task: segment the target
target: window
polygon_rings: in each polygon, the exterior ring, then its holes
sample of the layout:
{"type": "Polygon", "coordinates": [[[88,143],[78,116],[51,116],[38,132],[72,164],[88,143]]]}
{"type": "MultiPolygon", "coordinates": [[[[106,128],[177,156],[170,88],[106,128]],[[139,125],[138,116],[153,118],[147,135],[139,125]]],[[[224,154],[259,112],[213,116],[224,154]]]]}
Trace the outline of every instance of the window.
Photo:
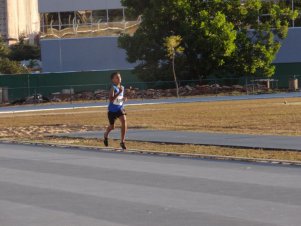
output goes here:
{"type": "Polygon", "coordinates": [[[77,12],[76,13],[77,23],[83,25],[91,25],[92,21],[92,11],[79,11],[77,12]]]}
{"type": "Polygon", "coordinates": [[[97,11],[93,11],[92,14],[92,23],[96,23],[94,24],[101,23],[106,23],[107,21],[107,10],[95,10],[97,11]]]}
{"type": "Polygon", "coordinates": [[[45,26],[50,26],[55,27],[59,25],[59,14],[57,13],[46,13],[45,12],[44,17],[45,26]]]}
{"type": "Polygon", "coordinates": [[[60,14],[60,23],[61,29],[67,28],[68,27],[72,27],[76,22],[76,17],[75,12],[71,11],[69,12],[62,12],[58,13],[60,14]]]}
{"type": "Polygon", "coordinates": [[[120,9],[98,10],[89,10],[71,11],[52,13],[47,13],[41,14],[41,26],[42,38],[62,38],[85,37],[117,36],[125,32],[131,33],[135,32],[139,24],[137,21],[138,17],[134,15],[128,10],[125,7],[120,9]],[[128,21],[127,24],[123,22],[128,21]]]}
{"type": "Polygon", "coordinates": [[[124,21],[124,15],[123,11],[124,13],[123,9],[111,9],[113,10],[108,10],[109,22],[120,22],[124,21]]]}

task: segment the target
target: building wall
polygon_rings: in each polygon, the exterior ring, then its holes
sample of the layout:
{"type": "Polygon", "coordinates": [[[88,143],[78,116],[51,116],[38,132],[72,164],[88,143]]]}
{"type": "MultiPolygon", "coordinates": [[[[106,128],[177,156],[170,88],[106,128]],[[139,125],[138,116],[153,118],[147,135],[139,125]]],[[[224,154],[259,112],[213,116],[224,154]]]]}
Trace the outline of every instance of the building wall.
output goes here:
{"type": "MultiPolygon", "coordinates": [[[[71,71],[107,70],[110,69],[126,69],[133,68],[136,64],[131,64],[126,61],[126,54],[124,50],[117,47],[117,41],[118,37],[101,37],[97,38],[64,39],[54,40],[42,40],[42,51],[43,71],[48,72],[71,71]]],[[[288,37],[284,41],[282,46],[274,62],[276,64],[301,63],[301,28],[289,29],[288,37]]],[[[300,74],[299,70],[294,73],[296,74],[300,74]]],[[[295,72],[293,71],[289,73],[295,72]]]]}
{"type": "Polygon", "coordinates": [[[40,17],[38,11],[38,0],[7,0],[7,38],[10,40],[18,40],[21,35],[32,37],[38,34],[40,30],[40,17]]]}
{"type": "Polygon", "coordinates": [[[290,63],[301,63],[301,28],[290,28],[288,34],[287,38],[283,41],[281,49],[280,49],[274,62],[275,64],[290,63]]]}
{"type": "Polygon", "coordinates": [[[106,70],[125,70],[134,68],[135,65],[127,62],[125,50],[118,48],[117,41],[118,37],[99,37],[97,38],[87,38],[65,39],[48,39],[41,40],[42,57],[43,67],[43,72],[54,72],[77,71],[106,70]]]}
{"type": "Polygon", "coordinates": [[[0,34],[5,38],[6,38],[7,32],[7,19],[6,21],[7,16],[5,15],[7,15],[6,6],[6,0],[0,0],[0,34]]]}
{"type": "Polygon", "coordinates": [[[54,12],[76,11],[81,10],[94,10],[107,9],[111,9],[122,8],[120,0],[39,0],[39,13],[54,12]]]}

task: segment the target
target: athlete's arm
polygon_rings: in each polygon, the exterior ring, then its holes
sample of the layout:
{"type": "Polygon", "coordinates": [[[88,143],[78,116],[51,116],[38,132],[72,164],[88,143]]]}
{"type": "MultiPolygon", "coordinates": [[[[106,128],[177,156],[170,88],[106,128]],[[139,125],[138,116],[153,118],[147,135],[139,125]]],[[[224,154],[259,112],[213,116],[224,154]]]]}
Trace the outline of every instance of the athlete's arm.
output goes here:
{"type": "Polygon", "coordinates": [[[121,93],[123,92],[123,88],[122,87],[120,88],[118,93],[115,94],[115,92],[113,86],[110,90],[109,94],[109,98],[110,102],[114,102],[116,99],[120,94],[121,93]]]}

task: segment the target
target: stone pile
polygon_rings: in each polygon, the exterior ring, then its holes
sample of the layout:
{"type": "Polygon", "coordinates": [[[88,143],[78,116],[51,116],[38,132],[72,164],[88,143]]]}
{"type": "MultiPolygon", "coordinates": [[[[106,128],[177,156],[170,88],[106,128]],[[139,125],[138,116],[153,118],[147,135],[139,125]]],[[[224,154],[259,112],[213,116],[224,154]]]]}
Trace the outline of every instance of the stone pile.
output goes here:
{"type": "MultiPolygon", "coordinates": [[[[239,85],[229,86],[221,86],[218,84],[211,85],[197,85],[193,87],[188,85],[179,88],[179,92],[180,96],[189,96],[206,95],[222,93],[240,92],[244,92],[246,91],[244,87],[239,85]]],[[[67,101],[92,100],[107,100],[108,96],[108,90],[97,90],[93,92],[91,91],[76,92],[78,93],[69,92],[71,93],[69,94],[66,92],[53,93],[50,98],[50,101],[55,102],[67,101]]],[[[130,87],[125,89],[125,94],[128,99],[156,99],[164,97],[172,97],[176,96],[176,89],[150,89],[142,90],[138,88],[130,87]]]]}
{"type": "Polygon", "coordinates": [[[66,92],[64,92],[52,93],[50,99],[51,102],[73,101],[88,100],[106,100],[108,97],[108,91],[104,90],[97,90],[93,92],[91,91],[87,91],[79,92],[72,94],[66,94],[66,92]]]}

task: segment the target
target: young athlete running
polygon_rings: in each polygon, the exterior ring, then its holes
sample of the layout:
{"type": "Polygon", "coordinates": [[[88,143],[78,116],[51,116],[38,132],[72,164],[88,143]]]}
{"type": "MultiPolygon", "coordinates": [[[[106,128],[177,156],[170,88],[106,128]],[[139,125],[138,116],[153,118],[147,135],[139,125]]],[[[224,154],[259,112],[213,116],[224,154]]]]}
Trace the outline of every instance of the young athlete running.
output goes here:
{"type": "Polygon", "coordinates": [[[122,126],[121,131],[121,141],[120,145],[123,150],[127,149],[125,143],[125,138],[127,130],[126,111],[125,113],[124,106],[124,102],[128,99],[124,97],[124,88],[121,84],[121,76],[119,72],[113,72],[115,73],[111,74],[112,86],[109,93],[109,100],[110,102],[108,108],[108,114],[109,124],[110,124],[107,128],[106,132],[104,134],[104,144],[106,147],[109,145],[108,141],[108,137],[110,132],[115,129],[115,122],[117,118],[120,120],[122,126]]]}

